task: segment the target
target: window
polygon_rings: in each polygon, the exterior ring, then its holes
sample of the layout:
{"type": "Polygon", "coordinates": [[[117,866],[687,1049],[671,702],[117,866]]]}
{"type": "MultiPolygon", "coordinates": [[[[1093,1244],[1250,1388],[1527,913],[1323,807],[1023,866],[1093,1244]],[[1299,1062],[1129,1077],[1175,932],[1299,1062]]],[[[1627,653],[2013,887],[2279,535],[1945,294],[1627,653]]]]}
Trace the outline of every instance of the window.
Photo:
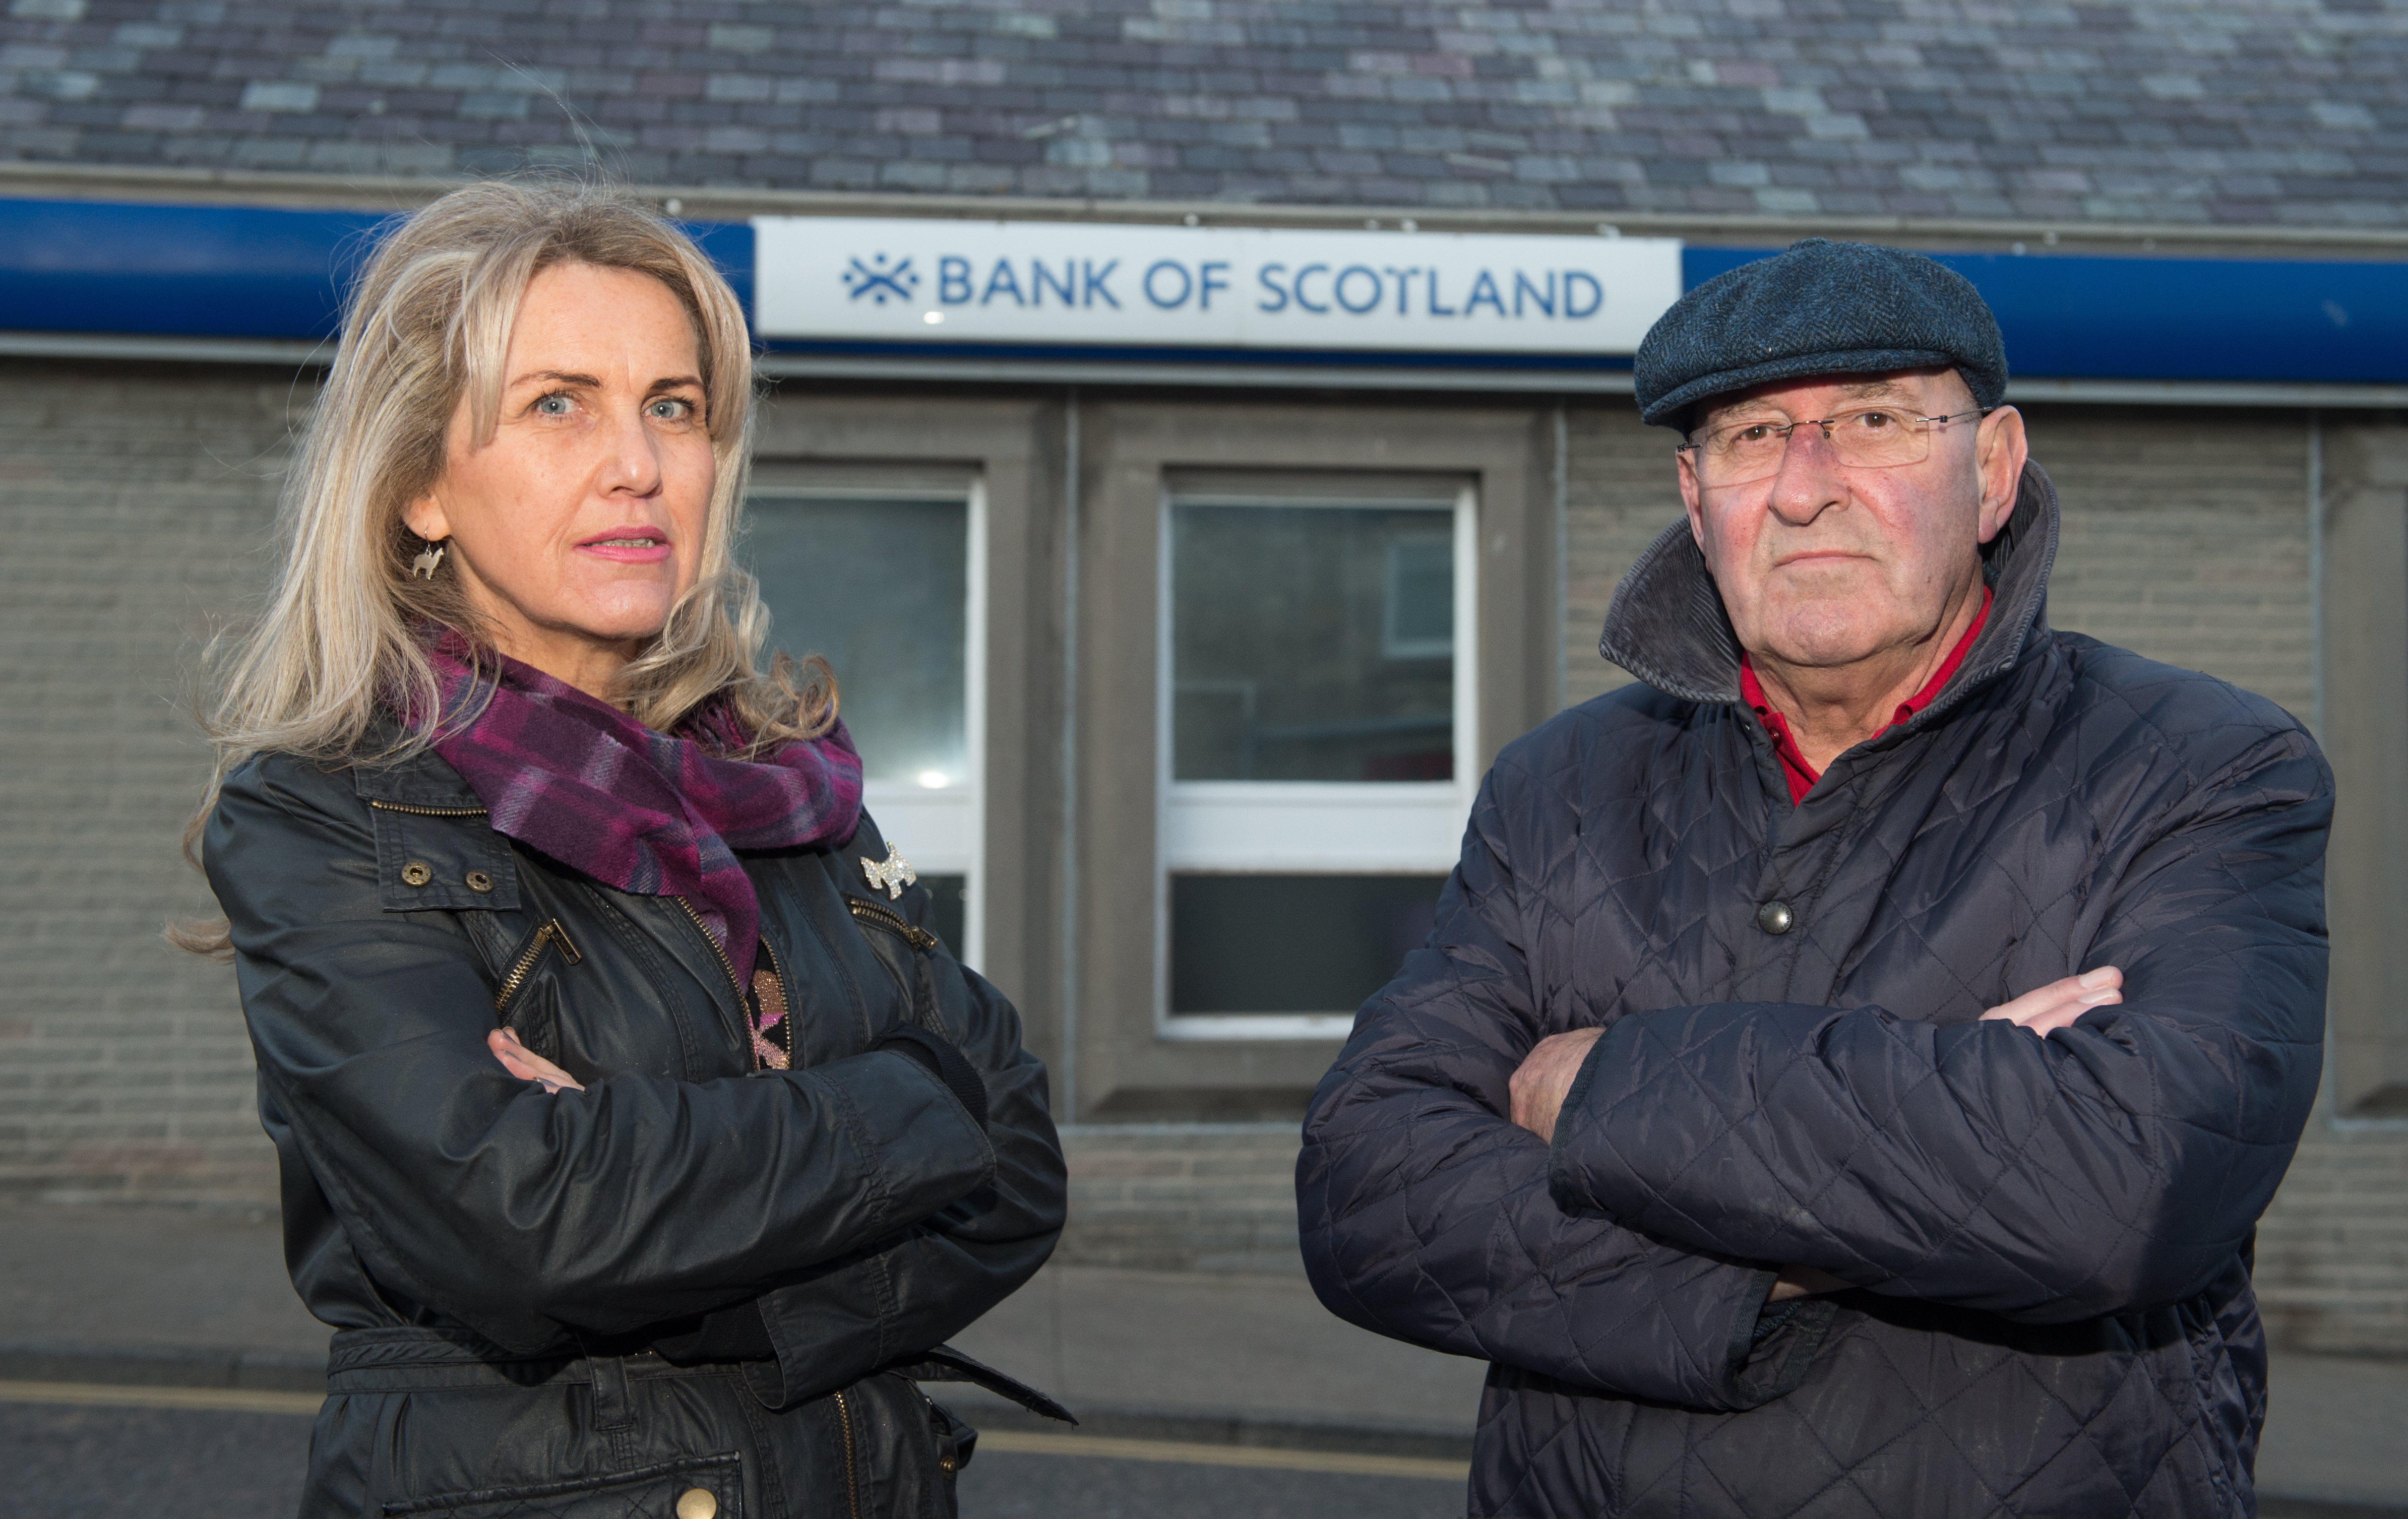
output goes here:
{"type": "Polygon", "coordinates": [[[764,465],[755,475],[745,554],[772,616],[770,645],[798,656],[814,651],[827,658],[838,676],[841,714],[864,760],[866,804],[885,836],[910,862],[936,899],[939,930],[968,964],[980,962],[983,925],[980,904],[982,693],[978,642],[983,624],[983,499],[974,479],[857,471],[842,474],[764,465]]]}
{"type": "Polygon", "coordinates": [[[1454,652],[1453,547],[1451,534],[1401,534],[1387,545],[1387,571],[1383,603],[1383,654],[1396,660],[1451,658],[1454,652]]]}
{"type": "Polygon", "coordinates": [[[1473,491],[1450,481],[1398,485],[1398,480],[1172,479],[1162,506],[1161,841],[1157,899],[1160,1032],[1177,1039],[1323,1038],[1345,1032],[1356,1009],[1427,934],[1438,892],[1457,853],[1475,768],[1473,491]]]}

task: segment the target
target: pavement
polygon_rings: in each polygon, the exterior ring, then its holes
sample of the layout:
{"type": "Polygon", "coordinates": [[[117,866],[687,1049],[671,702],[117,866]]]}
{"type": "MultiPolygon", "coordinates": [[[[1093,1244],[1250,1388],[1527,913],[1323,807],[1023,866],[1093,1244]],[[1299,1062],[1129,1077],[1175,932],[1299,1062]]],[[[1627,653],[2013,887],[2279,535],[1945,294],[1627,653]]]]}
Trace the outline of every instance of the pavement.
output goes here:
{"type": "MultiPolygon", "coordinates": [[[[1370,1336],[1326,1313],[1299,1275],[1160,1273],[1055,1265],[955,1340],[963,1349],[1052,1392],[1079,1412],[1094,1437],[1458,1459],[1468,1454],[1484,1366],[1370,1336]]],[[[29,1204],[0,1208],[0,1380],[306,1391],[321,1387],[327,1330],[304,1312],[286,1281],[274,1215],[161,1207],[29,1204]]],[[[2257,1476],[2267,1519],[2408,1519],[2408,1361],[2277,1353],[2257,1476]]],[[[947,1389],[939,1395],[984,1429],[1039,1431],[1036,1422],[974,1389],[947,1389]]]]}

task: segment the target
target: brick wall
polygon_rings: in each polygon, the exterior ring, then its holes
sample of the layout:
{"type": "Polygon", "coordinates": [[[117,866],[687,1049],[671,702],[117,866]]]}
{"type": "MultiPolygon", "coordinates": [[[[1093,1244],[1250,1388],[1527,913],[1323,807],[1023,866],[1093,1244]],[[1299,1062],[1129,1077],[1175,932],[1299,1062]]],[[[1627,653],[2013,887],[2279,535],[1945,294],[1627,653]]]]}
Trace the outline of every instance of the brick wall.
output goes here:
{"type": "Polygon", "coordinates": [[[1640,423],[1635,407],[1622,405],[1569,411],[1566,433],[1570,454],[1566,518],[1565,698],[1571,705],[1627,683],[1630,677],[1600,657],[1597,643],[1614,589],[1631,564],[1656,536],[1683,517],[1672,451],[1674,434],[1640,423]]]}
{"type": "Polygon", "coordinates": [[[2314,713],[2313,604],[2310,556],[2308,430],[2304,417],[2266,413],[2031,408],[2032,451],[2057,482],[2064,509],[2060,551],[2051,584],[2049,622],[2168,663],[2201,670],[2273,699],[2305,721],[2314,713]]]}
{"type": "Polygon", "coordinates": [[[2408,1125],[2399,1122],[2353,1124],[2324,1111],[2312,1121],[2289,1173],[2260,1226],[2256,1274],[2263,1313],[2272,1334],[2297,1349],[2408,1356],[2408,1125]]]}
{"type": "Polygon", "coordinates": [[[1143,1269],[1300,1272],[1293,1179],[1301,1139],[1296,1125],[1073,1125],[1062,1131],[1069,1175],[1069,1223],[1055,1255],[1064,1262],[1143,1269]]]}
{"type": "Polygon", "coordinates": [[[0,1196],[153,1197],[252,1202],[273,1197],[273,1158],[255,1116],[252,1067],[229,970],[171,950],[159,938],[163,923],[212,906],[203,882],[178,860],[179,835],[207,777],[206,751],[178,703],[194,641],[259,576],[259,557],[287,435],[291,385],[243,372],[0,363],[0,403],[11,423],[0,452],[0,514],[8,524],[10,593],[0,600],[0,812],[8,822],[0,842],[0,1196]]]}

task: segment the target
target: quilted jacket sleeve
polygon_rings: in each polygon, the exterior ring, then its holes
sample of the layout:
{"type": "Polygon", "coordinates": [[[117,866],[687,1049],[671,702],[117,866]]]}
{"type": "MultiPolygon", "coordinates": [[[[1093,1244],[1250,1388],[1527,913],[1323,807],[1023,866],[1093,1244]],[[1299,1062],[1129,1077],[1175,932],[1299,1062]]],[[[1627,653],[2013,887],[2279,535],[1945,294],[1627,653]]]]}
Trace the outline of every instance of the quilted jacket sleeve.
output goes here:
{"type": "Polygon", "coordinates": [[[1875,1292],[1977,1309],[2031,1322],[2066,1322],[2178,1301],[2196,1293],[2243,1249],[2289,1161],[2317,1085],[2326,972],[2321,861],[2330,816],[2330,775],[2307,737],[2294,728],[2264,736],[2189,786],[2101,860],[2080,968],[2111,964],[2125,970],[2125,999],[2042,1039],[2001,1021],[1932,1025],[1884,1009],[1731,1003],[1628,1014],[1600,1038],[1568,1099],[1555,1144],[1556,1196],[1690,1248],[1818,1268],[1875,1292]]]}
{"type": "Polygon", "coordinates": [[[561,1326],[609,1335],[717,1308],[806,1262],[833,1262],[907,1232],[996,1179],[996,1149],[935,1075],[900,1053],[872,1053],[803,1070],[693,1083],[632,1071],[556,1098],[507,1075],[486,1050],[493,1001],[465,932],[449,912],[386,913],[380,907],[374,844],[349,790],[288,759],[248,766],[229,779],[204,841],[209,878],[232,926],[244,1007],[259,1058],[264,1103],[290,1131],[365,1261],[380,1280],[516,1350],[556,1342],[561,1326]]]}
{"type": "Polygon", "coordinates": [[[1750,1408],[1789,1391],[1806,1372],[1828,1311],[1796,1314],[1758,1340],[1758,1319],[1775,1273],[1663,1243],[1588,1211],[1565,1211],[1549,1194],[1547,1144],[1508,1120],[1510,1077],[1544,1032],[1526,953],[1535,930],[1531,910],[1517,896],[1503,823],[1516,806],[1497,794],[1514,781],[1493,772],[1481,790],[1459,865],[1443,891],[1432,939],[1360,1012],[1352,1037],[1312,1101],[1297,1176],[1303,1254],[1315,1291],[1331,1311],[1365,1328],[1437,1350],[1504,1363],[1579,1387],[1713,1410],[1750,1408]]]}

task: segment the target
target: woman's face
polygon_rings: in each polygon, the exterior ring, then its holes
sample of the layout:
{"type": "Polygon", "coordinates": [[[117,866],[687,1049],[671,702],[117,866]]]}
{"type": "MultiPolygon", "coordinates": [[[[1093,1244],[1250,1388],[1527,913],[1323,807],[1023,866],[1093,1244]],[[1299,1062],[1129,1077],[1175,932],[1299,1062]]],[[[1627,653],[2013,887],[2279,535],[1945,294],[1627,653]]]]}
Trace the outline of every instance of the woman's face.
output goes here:
{"type": "Polygon", "coordinates": [[[509,343],[496,431],[483,443],[474,441],[465,397],[448,425],[445,471],[429,492],[404,509],[406,525],[424,539],[450,541],[438,574],[459,574],[470,603],[485,617],[499,651],[605,699],[613,676],[665,623],[671,606],[695,580],[715,472],[695,326],[673,292],[648,274],[567,263],[540,271],[526,289],[509,343]]]}

